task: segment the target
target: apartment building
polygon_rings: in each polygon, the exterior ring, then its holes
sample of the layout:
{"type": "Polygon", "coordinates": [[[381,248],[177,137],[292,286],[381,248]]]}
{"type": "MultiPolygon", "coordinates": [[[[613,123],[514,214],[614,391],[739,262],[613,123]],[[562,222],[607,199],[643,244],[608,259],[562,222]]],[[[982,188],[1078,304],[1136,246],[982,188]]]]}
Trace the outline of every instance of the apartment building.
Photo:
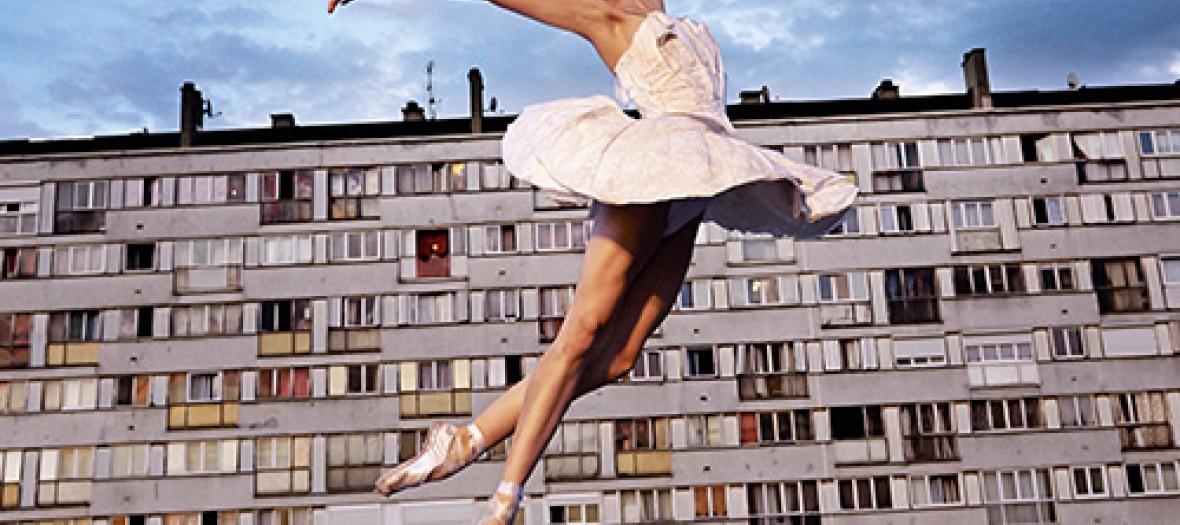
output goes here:
{"type": "MultiPolygon", "coordinates": [[[[906,98],[888,81],[866,100],[772,102],[765,92],[747,93],[729,110],[742,138],[848,175],[864,192],[848,220],[824,239],[803,242],[701,228],[691,269],[673,313],[649,342],[630,377],[576,402],[527,486],[521,524],[694,523],[830,525],[1095,523],[1174,524],[1180,497],[1180,84],[992,93],[979,50],[965,56],[966,93],[906,98]]],[[[385,499],[370,492],[379,471],[414,455],[431,420],[466,421],[530,371],[562,323],[588,233],[585,203],[559,203],[512,179],[499,161],[499,139],[510,118],[483,115],[475,74],[472,118],[429,121],[411,104],[402,122],[301,127],[282,115],[267,129],[201,131],[198,94],[186,89],[182,132],[0,143],[0,523],[44,525],[212,525],[467,524],[496,485],[507,445],[498,446],[460,476],[385,499]]]]}

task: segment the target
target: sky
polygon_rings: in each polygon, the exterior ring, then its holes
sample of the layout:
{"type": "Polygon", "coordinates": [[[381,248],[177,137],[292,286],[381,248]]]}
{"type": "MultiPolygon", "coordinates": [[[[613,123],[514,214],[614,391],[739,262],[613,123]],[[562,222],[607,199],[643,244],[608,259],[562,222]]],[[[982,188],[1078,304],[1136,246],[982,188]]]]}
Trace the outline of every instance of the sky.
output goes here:
{"type": "MultiPolygon", "coordinates": [[[[526,105],[553,99],[613,92],[613,79],[585,41],[475,0],[358,0],[328,16],[325,0],[33,0],[4,0],[0,24],[0,140],[176,131],[179,126],[179,89],[184,81],[195,81],[218,115],[206,121],[206,129],[267,127],[272,113],[293,113],[300,125],[398,120],[408,99],[426,104],[427,64],[433,62],[436,111],[440,119],[467,115],[467,71],[474,66],[482,69],[488,98],[498,99],[497,113],[514,114],[526,105]]],[[[902,96],[962,92],[962,53],[979,46],[987,49],[993,91],[1064,89],[1070,72],[1088,86],[1169,83],[1180,79],[1180,2],[1165,0],[666,0],[669,12],[707,22],[721,46],[728,69],[730,102],[742,91],[767,86],[775,100],[865,98],[886,77],[900,85],[902,96]]]]}

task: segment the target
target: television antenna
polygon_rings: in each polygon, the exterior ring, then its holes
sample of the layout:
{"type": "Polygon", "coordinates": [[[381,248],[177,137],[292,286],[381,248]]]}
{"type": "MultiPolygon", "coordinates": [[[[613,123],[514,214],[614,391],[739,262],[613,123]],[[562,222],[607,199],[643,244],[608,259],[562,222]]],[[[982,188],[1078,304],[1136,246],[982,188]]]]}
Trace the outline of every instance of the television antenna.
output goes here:
{"type": "Polygon", "coordinates": [[[429,120],[437,120],[437,109],[438,101],[435,96],[433,76],[435,63],[431,59],[426,66],[426,87],[428,103],[428,116],[429,120]]]}

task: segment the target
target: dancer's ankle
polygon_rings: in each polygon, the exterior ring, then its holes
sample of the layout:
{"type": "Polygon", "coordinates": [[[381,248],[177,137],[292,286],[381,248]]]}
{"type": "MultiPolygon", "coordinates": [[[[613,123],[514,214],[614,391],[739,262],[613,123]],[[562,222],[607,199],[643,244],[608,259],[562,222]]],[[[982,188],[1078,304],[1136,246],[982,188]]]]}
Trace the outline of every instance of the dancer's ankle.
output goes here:
{"type": "Polygon", "coordinates": [[[489,447],[482,432],[474,422],[468,424],[465,428],[469,436],[471,450],[477,455],[481,454],[489,447]]]}

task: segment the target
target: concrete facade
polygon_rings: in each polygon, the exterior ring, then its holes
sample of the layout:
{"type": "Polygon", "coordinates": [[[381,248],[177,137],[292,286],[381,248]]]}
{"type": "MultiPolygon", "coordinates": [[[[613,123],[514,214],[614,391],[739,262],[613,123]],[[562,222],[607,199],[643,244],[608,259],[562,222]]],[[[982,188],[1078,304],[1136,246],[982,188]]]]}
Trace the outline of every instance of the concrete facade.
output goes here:
{"type": "MultiPolygon", "coordinates": [[[[759,118],[792,106],[733,107],[740,137],[847,174],[863,191],[853,218],[839,232],[809,243],[702,229],[680,304],[649,343],[635,377],[579,399],[527,487],[523,524],[648,522],[842,524],[1042,523],[1171,524],[1180,505],[1180,357],[1180,97],[1175,86],[1159,86],[1148,95],[1129,87],[1089,93],[988,94],[988,107],[939,109],[940,101],[902,98],[863,112],[837,102],[817,106],[819,114],[759,118]]],[[[456,133],[422,123],[421,132],[323,137],[301,136],[299,128],[183,147],[104,147],[101,139],[46,146],[31,142],[0,144],[0,453],[0,522],[104,525],[468,523],[498,479],[502,449],[458,477],[383,500],[368,491],[378,471],[416,452],[416,440],[435,417],[466,421],[531,368],[558,324],[577,272],[586,231],[584,206],[563,207],[510,180],[498,161],[500,134],[492,120],[481,133],[456,133]]]]}

